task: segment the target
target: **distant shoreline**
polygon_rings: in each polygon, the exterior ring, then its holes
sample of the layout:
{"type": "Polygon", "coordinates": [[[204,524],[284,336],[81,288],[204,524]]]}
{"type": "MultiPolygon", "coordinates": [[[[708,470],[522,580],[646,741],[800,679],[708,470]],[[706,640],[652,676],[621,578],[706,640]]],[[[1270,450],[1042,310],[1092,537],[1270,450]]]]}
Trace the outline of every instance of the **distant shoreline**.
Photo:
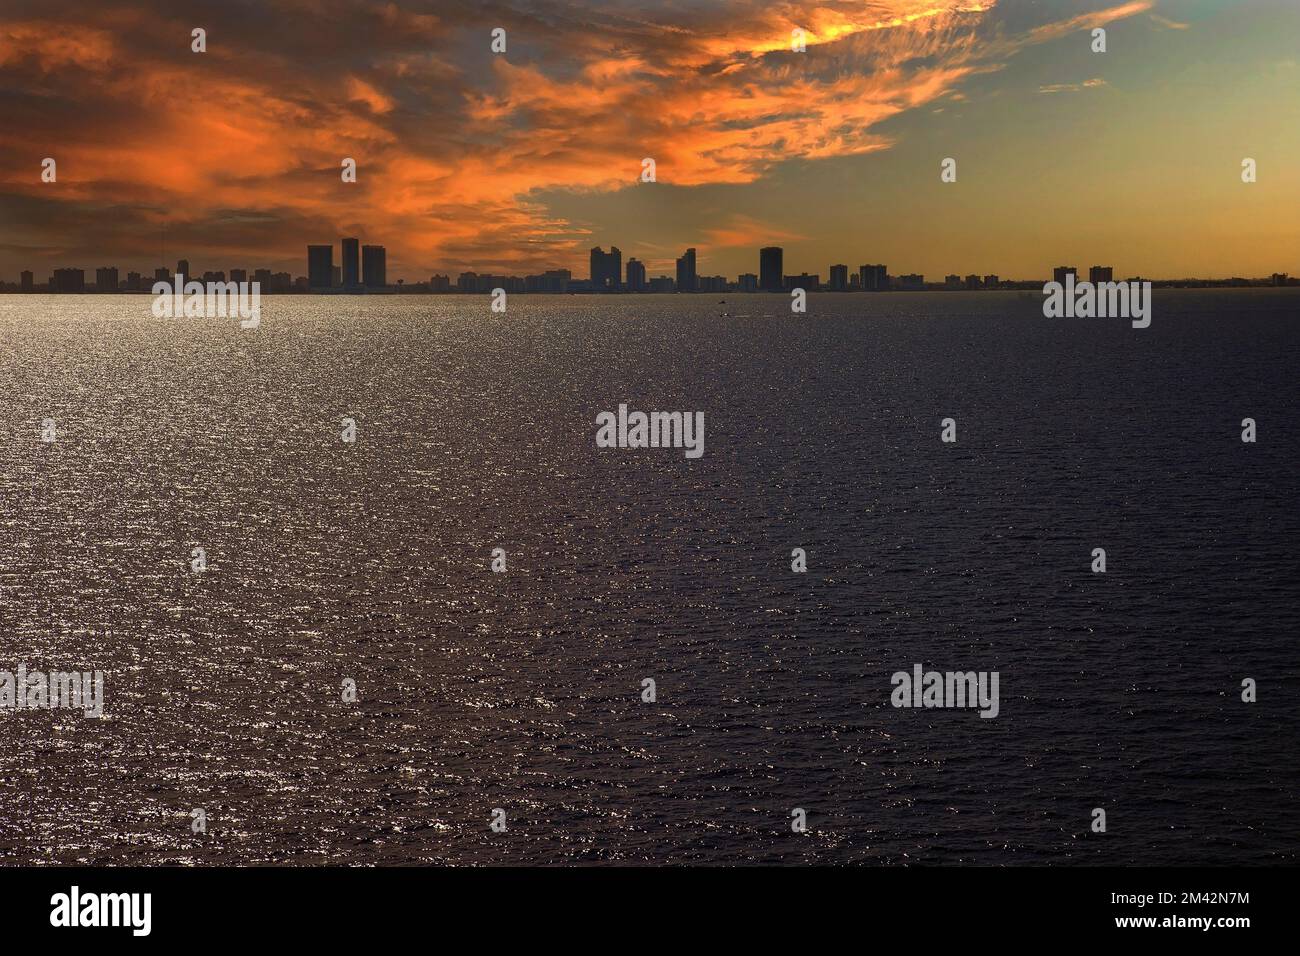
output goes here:
{"type": "MultiPolygon", "coordinates": [[[[894,289],[882,291],[835,290],[815,289],[808,292],[813,295],[868,297],[891,295],[909,296],[926,293],[986,295],[1002,293],[1042,292],[1043,285],[1053,280],[1006,283],[999,289],[953,289],[940,284],[929,285],[921,289],[894,289]]],[[[262,296],[321,297],[408,296],[413,295],[446,297],[489,296],[491,292],[434,291],[416,286],[399,288],[395,286],[383,289],[261,292],[262,296]]],[[[788,292],[748,291],[733,290],[722,292],[657,292],[599,291],[543,292],[511,291],[510,295],[534,297],[662,297],[686,296],[700,297],[733,295],[746,297],[771,296],[788,297],[788,292]]],[[[1283,287],[1266,280],[1163,280],[1142,279],[1150,282],[1154,289],[1177,289],[1199,291],[1214,289],[1229,290],[1292,290],[1300,288],[1300,280],[1293,280],[1283,287]]],[[[92,288],[77,292],[52,292],[47,289],[35,289],[25,292],[7,285],[0,288],[0,295],[111,296],[153,296],[149,290],[118,290],[100,293],[92,288]]]]}

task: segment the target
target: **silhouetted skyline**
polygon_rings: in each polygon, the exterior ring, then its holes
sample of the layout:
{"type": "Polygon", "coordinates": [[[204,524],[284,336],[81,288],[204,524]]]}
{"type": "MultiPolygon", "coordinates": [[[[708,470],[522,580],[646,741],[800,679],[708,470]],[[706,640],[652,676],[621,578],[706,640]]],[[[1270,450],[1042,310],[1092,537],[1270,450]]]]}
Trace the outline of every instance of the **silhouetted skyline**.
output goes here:
{"type": "Polygon", "coordinates": [[[1290,117],[1300,103],[1294,46],[1300,23],[1297,4],[1193,4],[1154,0],[1063,0],[1058,4],[920,4],[913,1],[669,4],[637,0],[600,13],[552,0],[496,9],[432,0],[414,7],[340,0],[321,18],[283,0],[203,6],[207,52],[189,49],[196,10],[186,3],[70,0],[53,8],[18,3],[0,35],[0,81],[7,92],[0,189],[0,278],[69,267],[148,273],[184,254],[207,271],[251,264],[299,276],[303,241],[382,235],[388,276],[421,283],[437,272],[535,276],[559,267],[585,277],[590,247],[611,248],[645,265],[648,278],[676,275],[676,258],[694,246],[698,276],[762,274],[751,250],[768,244],[784,248],[783,276],[884,261],[903,274],[1037,276],[1059,262],[1126,263],[1125,272],[1157,276],[1262,276],[1278,270],[1300,271],[1299,176],[1290,117]],[[489,30],[499,26],[510,34],[508,51],[491,52],[489,30]],[[1108,50],[1093,52],[1091,30],[1107,30],[1108,50]],[[1258,179],[1241,181],[1244,158],[1258,162],[1258,179]],[[43,180],[43,159],[57,160],[57,179],[43,180]],[[955,180],[941,181],[941,163],[955,160],[955,180]],[[795,27],[805,31],[806,51],[791,48],[795,27]],[[355,182],[340,177],[344,160],[355,161],[355,182]],[[646,158],[654,160],[654,181],[642,180],[646,158]]]}
{"type": "MultiPolygon", "coordinates": [[[[885,263],[869,263],[851,267],[845,263],[830,264],[825,273],[789,273],[784,270],[784,248],[770,245],[756,250],[758,273],[742,273],[733,279],[720,275],[700,275],[697,271],[697,248],[689,247],[676,259],[676,275],[649,276],[643,263],[632,257],[623,273],[621,249],[596,246],[589,249],[589,273],[586,279],[562,268],[521,276],[468,270],[456,275],[435,273],[426,280],[387,282],[386,247],[346,236],[337,242],[341,251],[340,265],[334,263],[334,243],[307,243],[304,276],[258,267],[250,275],[264,293],[409,292],[483,294],[502,288],[508,293],[594,294],[643,293],[786,293],[798,288],[808,292],[993,291],[1041,288],[1047,278],[1006,278],[996,273],[946,273],[941,280],[910,272],[892,274],[885,263]]],[[[96,267],[94,283],[87,283],[83,267],[56,267],[45,282],[38,282],[33,270],[22,271],[18,284],[0,281],[0,290],[11,292],[151,292],[154,282],[171,282],[175,276],[165,265],[155,269],[151,277],[132,271],[123,276],[115,265],[96,267]]],[[[1127,276],[1123,281],[1145,280],[1160,285],[1231,286],[1286,286],[1300,284],[1283,271],[1264,277],[1171,277],[1127,276]]],[[[244,267],[189,274],[190,259],[178,259],[176,273],[196,282],[249,281],[250,273],[244,267]]],[[[1089,282],[1114,282],[1116,273],[1112,265],[1090,265],[1087,270],[1089,282]]],[[[1081,274],[1075,265],[1052,267],[1051,281],[1064,282],[1067,273],[1081,274]]]]}

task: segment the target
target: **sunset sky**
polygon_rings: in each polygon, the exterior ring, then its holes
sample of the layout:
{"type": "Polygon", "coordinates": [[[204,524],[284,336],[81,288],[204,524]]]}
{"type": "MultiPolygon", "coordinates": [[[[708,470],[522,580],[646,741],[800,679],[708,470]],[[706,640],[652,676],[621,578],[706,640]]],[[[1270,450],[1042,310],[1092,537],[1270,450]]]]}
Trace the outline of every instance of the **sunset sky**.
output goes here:
{"type": "Polygon", "coordinates": [[[1009,278],[1041,278],[1056,264],[1112,264],[1117,276],[1182,277],[1300,273],[1300,4],[1292,0],[999,0],[809,0],[541,0],[525,3],[380,2],[376,0],[40,0],[2,0],[0,15],[0,281],[31,267],[41,282],[55,266],[146,271],[187,256],[195,270],[268,267],[305,275],[305,245],[352,235],[387,247],[389,281],[471,270],[520,275],[564,266],[585,277],[589,247],[615,245],[663,275],[686,246],[698,248],[700,274],[758,272],[758,246],[784,245],[787,274],[884,261],[892,273],[996,273],[1009,278]],[[658,183],[639,183],[642,157],[656,159],[658,183]],[[1091,53],[1090,30],[1107,27],[1107,53],[1091,53]],[[1258,161],[1258,183],[1241,183],[1242,158],[1258,161]],[[507,29],[507,53],[490,52],[491,29],[507,29]],[[207,29],[207,53],[190,52],[192,28],[207,29]],[[44,157],[57,159],[58,183],[40,182],[44,157]],[[939,181],[944,157],[957,159],[958,182],[939,181]],[[358,161],[357,184],[339,178],[344,156],[358,161]],[[808,33],[807,53],[789,49],[795,27],[808,33]]]}

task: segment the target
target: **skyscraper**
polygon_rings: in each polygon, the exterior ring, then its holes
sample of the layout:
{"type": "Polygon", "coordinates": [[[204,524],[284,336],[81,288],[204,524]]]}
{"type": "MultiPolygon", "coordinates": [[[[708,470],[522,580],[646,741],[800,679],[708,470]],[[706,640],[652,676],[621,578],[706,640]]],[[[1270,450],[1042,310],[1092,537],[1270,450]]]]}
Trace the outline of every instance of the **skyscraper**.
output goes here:
{"type": "Polygon", "coordinates": [[[779,292],[783,290],[783,249],[779,247],[765,247],[760,250],[760,262],[759,285],[764,291],[779,292]]]}
{"type": "Polygon", "coordinates": [[[177,267],[177,274],[182,275],[188,280],[191,276],[189,259],[179,259],[177,267]]]}
{"type": "Polygon", "coordinates": [[[805,273],[797,275],[784,276],[783,285],[784,290],[803,289],[806,293],[820,291],[820,280],[818,275],[805,273]]]}
{"type": "Polygon", "coordinates": [[[22,292],[32,292],[34,287],[34,274],[30,271],[26,270],[21,272],[21,288],[22,292]]]}
{"type": "Polygon", "coordinates": [[[341,242],[342,248],[342,283],[345,288],[356,288],[360,285],[359,262],[359,240],[355,238],[343,238],[341,242]]]}
{"type": "Polygon", "coordinates": [[[368,288],[382,288],[387,285],[386,276],[386,247],[375,245],[364,245],[361,250],[362,282],[368,288]]]}
{"type": "Polygon", "coordinates": [[[598,245],[590,250],[590,279],[593,290],[618,290],[621,281],[622,265],[621,250],[617,247],[611,247],[609,254],[604,252],[598,245]]]}
{"type": "Polygon", "coordinates": [[[311,289],[331,288],[333,275],[333,245],[308,245],[308,284],[311,289]]]}
{"type": "Polygon", "coordinates": [[[676,282],[676,292],[696,292],[697,285],[696,276],[696,251],[693,247],[687,249],[683,255],[676,260],[677,277],[676,282]]]}
{"type": "Polygon", "coordinates": [[[1092,266],[1089,271],[1089,281],[1095,283],[1112,282],[1113,271],[1113,267],[1092,266]]]}
{"type": "Polygon", "coordinates": [[[1073,275],[1077,282],[1077,270],[1071,266],[1061,266],[1055,268],[1053,272],[1053,277],[1054,281],[1064,286],[1067,280],[1067,275],[1073,275]]]}
{"type": "Polygon", "coordinates": [[[623,267],[621,250],[617,247],[611,247],[608,259],[608,267],[609,287],[616,292],[620,287],[622,280],[623,267]]]}
{"type": "Polygon", "coordinates": [[[67,293],[83,293],[85,288],[84,270],[76,268],[63,268],[54,270],[49,291],[67,293]]]}
{"type": "Polygon", "coordinates": [[[847,265],[839,264],[830,266],[829,285],[830,291],[848,291],[848,269],[847,265]]]}
{"type": "Polygon", "coordinates": [[[529,292],[550,293],[563,293],[567,291],[572,277],[570,270],[550,270],[539,275],[532,275],[525,277],[525,291],[529,292]]]}
{"type": "Polygon", "coordinates": [[[101,267],[96,269],[96,292],[101,293],[119,291],[119,270],[115,267],[101,267]]]}
{"type": "Polygon", "coordinates": [[[631,292],[642,292],[646,290],[647,284],[647,273],[644,264],[634,257],[627,261],[626,274],[626,282],[627,290],[631,292]]]}
{"type": "Polygon", "coordinates": [[[859,267],[860,284],[863,291],[886,291],[888,287],[887,267],[882,264],[868,264],[859,267]]]}

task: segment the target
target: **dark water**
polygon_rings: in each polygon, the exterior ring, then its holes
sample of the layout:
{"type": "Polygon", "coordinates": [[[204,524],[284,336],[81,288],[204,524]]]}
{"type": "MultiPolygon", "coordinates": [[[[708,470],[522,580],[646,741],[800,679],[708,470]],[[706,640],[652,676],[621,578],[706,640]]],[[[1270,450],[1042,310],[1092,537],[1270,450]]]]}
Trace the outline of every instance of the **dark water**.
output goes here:
{"type": "Polygon", "coordinates": [[[104,669],[106,720],[67,711],[0,712],[0,861],[66,863],[349,863],[798,862],[1155,864],[1295,862],[1300,843],[1296,756],[1300,733],[1299,455],[1300,293],[1263,291],[1157,293],[1151,329],[1109,319],[1043,319],[1040,296],[973,294],[812,296],[809,316],[791,317],[781,297],[511,297],[508,315],[491,315],[486,297],[268,298],[258,332],[228,320],[153,320],[144,297],[0,297],[0,668],[104,669]],[[596,450],[594,416],[623,402],[642,410],[704,410],[706,452],[596,450]],[[1000,715],[890,707],[890,674],[912,667],[1000,672],[1000,715]],[[940,443],[940,418],[958,420],[958,444],[940,443]],[[808,549],[809,573],[790,573],[791,548],[808,549]],[[339,441],[344,415],[358,419],[357,444],[339,441]],[[1240,442],[1241,418],[1258,420],[1258,443],[1240,442]],[[808,810],[809,833],[791,833],[793,807],[808,810]],[[492,548],[507,550],[508,573],[489,572],[492,548]],[[1107,574],[1090,573],[1092,548],[1107,549],[1107,574]],[[189,572],[194,546],[206,548],[209,571],[189,572]],[[202,807],[210,832],[191,834],[190,810],[202,807]],[[1107,833],[1090,833],[1093,807],[1107,810],[1107,833]],[[1258,703],[1241,702],[1242,678],[1258,681],[1258,703]],[[494,807],[507,810],[506,834],[487,827],[494,807]],[[640,702],[644,677],[657,681],[658,703],[640,702]],[[42,419],[57,420],[58,441],[40,442],[42,419]],[[343,679],[358,681],[359,702],[342,703],[343,679]]]}

